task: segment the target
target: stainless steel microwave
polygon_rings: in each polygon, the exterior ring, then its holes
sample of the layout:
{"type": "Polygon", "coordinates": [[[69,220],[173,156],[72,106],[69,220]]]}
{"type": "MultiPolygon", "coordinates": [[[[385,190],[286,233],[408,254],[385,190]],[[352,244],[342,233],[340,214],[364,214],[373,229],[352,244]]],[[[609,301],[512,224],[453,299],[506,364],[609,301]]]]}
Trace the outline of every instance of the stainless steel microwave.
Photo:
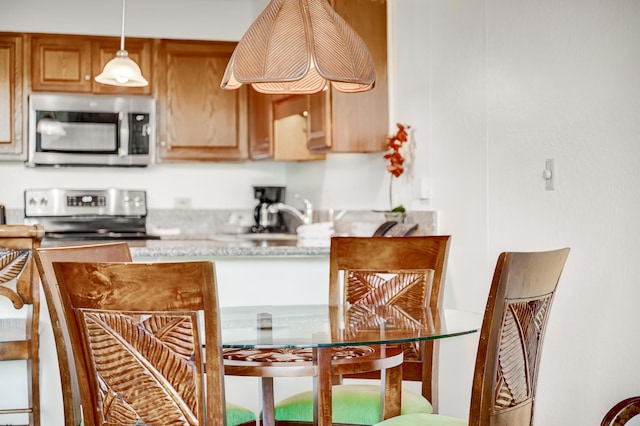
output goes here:
{"type": "Polygon", "coordinates": [[[28,156],[26,164],[30,166],[104,166],[137,167],[147,166],[151,162],[155,137],[155,102],[153,98],[137,96],[101,96],[43,93],[31,95],[29,99],[28,134],[28,156]]]}

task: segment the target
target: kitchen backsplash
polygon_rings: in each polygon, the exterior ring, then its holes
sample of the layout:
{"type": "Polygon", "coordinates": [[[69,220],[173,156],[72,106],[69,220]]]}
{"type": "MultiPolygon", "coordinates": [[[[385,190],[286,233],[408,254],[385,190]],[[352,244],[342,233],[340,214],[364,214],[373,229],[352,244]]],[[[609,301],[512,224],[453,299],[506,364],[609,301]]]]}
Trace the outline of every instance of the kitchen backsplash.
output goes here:
{"type": "MultiPolygon", "coordinates": [[[[253,224],[253,211],[224,210],[166,209],[168,210],[150,210],[147,217],[147,224],[148,232],[154,233],[154,229],[161,232],[186,234],[190,235],[197,234],[209,235],[220,233],[232,233],[235,228],[229,225],[236,225],[253,224]]],[[[369,210],[359,210],[337,211],[318,210],[314,212],[314,223],[330,221],[330,215],[339,219],[334,221],[334,229],[336,234],[353,235],[356,229],[375,229],[386,220],[383,213],[369,210]]],[[[407,222],[419,224],[417,235],[423,235],[437,234],[437,213],[433,211],[408,211],[407,216],[407,222]]],[[[296,225],[292,223],[292,228],[296,225]]]]}

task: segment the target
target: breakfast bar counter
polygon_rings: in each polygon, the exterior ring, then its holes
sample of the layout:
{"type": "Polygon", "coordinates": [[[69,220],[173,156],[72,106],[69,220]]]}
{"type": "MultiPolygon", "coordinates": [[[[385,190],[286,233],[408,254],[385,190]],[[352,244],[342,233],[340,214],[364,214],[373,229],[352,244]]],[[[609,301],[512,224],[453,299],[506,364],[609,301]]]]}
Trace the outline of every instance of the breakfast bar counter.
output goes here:
{"type": "MultiPolygon", "coordinates": [[[[311,257],[319,256],[328,258],[329,252],[328,240],[326,245],[307,245],[298,241],[295,235],[279,236],[272,238],[261,239],[254,237],[248,237],[229,235],[214,235],[206,236],[183,235],[170,238],[139,240],[127,240],[133,257],[138,259],[143,258],[149,260],[160,258],[196,257],[200,258],[223,257],[311,257]]],[[[42,247],[50,247],[71,246],[89,244],[96,244],[100,242],[96,240],[79,241],[67,240],[46,240],[42,243],[42,247]]]]}
{"type": "Polygon", "coordinates": [[[226,239],[214,237],[210,239],[169,239],[138,241],[129,242],[132,255],[137,258],[178,257],[186,256],[193,257],[289,257],[329,256],[329,247],[308,246],[300,245],[296,239],[270,240],[248,240],[232,237],[226,239]]]}

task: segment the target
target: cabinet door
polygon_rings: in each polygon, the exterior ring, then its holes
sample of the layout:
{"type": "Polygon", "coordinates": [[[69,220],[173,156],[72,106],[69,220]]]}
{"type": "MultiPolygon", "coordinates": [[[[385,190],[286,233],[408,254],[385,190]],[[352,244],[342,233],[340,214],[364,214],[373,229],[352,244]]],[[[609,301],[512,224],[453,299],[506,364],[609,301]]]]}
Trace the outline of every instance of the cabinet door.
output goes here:
{"type": "Polygon", "coordinates": [[[159,87],[158,102],[160,117],[160,146],[158,151],[161,160],[209,161],[214,160],[248,160],[247,127],[247,88],[243,87],[238,90],[222,90],[219,85],[236,43],[225,42],[172,41],[164,40],[160,46],[159,70],[158,83],[159,87]]]}
{"type": "Polygon", "coordinates": [[[272,113],[271,109],[272,103],[272,96],[260,93],[249,87],[248,90],[248,126],[249,152],[250,158],[254,160],[271,159],[274,157],[274,149],[272,141],[271,127],[272,121],[272,113]]]}
{"type": "Polygon", "coordinates": [[[0,158],[17,159],[24,159],[26,151],[23,147],[23,41],[22,36],[14,35],[0,35],[0,158]]]}
{"type": "MultiPolygon", "coordinates": [[[[152,57],[152,48],[153,44],[151,39],[145,39],[125,38],[125,49],[130,57],[140,68],[143,76],[150,84],[143,87],[123,87],[97,83],[92,77],[92,89],[93,93],[108,94],[151,95],[153,82],[151,61],[152,57]]],[[[93,55],[92,62],[92,66],[94,77],[101,73],[106,63],[113,59],[120,49],[120,38],[100,38],[94,40],[92,49],[93,55]]]]}
{"type": "Polygon", "coordinates": [[[309,109],[309,97],[304,95],[296,95],[277,99],[276,98],[272,104],[274,152],[274,156],[275,160],[288,161],[325,160],[325,154],[311,154],[307,146],[308,145],[309,109]]]}
{"type": "Polygon", "coordinates": [[[81,36],[52,36],[44,35],[31,37],[32,59],[32,90],[37,91],[60,91],[90,93],[92,89],[93,79],[91,69],[91,39],[81,36]]]}
{"type": "Polygon", "coordinates": [[[309,107],[309,132],[307,145],[309,150],[313,152],[322,152],[331,150],[333,144],[331,114],[331,90],[329,89],[319,93],[308,95],[309,107]]]}

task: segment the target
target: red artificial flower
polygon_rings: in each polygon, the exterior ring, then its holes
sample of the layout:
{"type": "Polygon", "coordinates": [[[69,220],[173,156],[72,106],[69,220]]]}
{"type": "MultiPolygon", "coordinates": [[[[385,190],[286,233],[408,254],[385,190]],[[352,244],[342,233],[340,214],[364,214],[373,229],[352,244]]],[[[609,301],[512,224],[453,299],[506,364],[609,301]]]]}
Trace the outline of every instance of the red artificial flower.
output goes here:
{"type": "Polygon", "coordinates": [[[403,162],[404,164],[404,159],[399,150],[408,139],[407,129],[411,126],[405,126],[397,122],[398,129],[395,135],[387,137],[388,142],[387,143],[388,152],[384,156],[384,158],[389,160],[389,164],[386,167],[387,171],[391,173],[393,176],[398,177],[402,175],[404,171],[403,162]]]}

